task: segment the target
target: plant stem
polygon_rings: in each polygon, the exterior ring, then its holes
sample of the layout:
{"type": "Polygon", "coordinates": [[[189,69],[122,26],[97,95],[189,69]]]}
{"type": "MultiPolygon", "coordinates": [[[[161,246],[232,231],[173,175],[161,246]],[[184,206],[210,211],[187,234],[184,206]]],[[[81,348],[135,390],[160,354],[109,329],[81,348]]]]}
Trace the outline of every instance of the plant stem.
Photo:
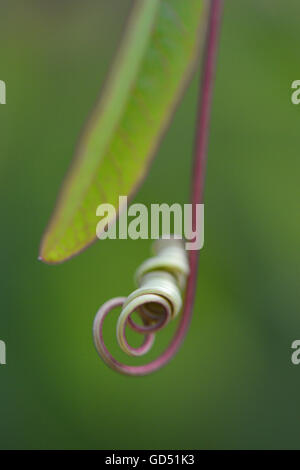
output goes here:
{"type": "MultiPolygon", "coordinates": [[[[209,22],[208,26],[202,77],[201,79],[198,112],[196,136],[191,200],[194,208],[199,203],[203,203],[206,160],[211,109],[213,85],[215,72],[215,67],[223,4],[223,0],[211,0],[209,22]]],[[[179,326],[175,335],[169,346],[161,356],[152,362],[137,368],[134,375],[143,375],[151,373],[165,365],[177,352],[183,341],[188,329],[191,320],[196,290],[199,255],[199,250],[194,250],[190,252],[190,273],[187,284],[185,303],[179,326]]]]}
{"type": "MultiPolygon", "coordinates": [[[[194,160],[192,183],[192,189],[191,200],[194,212],[196,209],[196,204],[203,203],[205,171],[212,97],[216,58],[223,4],[223,0],[210,0],[210,8],[202,76],[200,87],[194,160]]],[[[185,303],[178,328],[170,344],[160,357],[149,363],[141,366],[132,366],[121,364],[111,356],[104,344],[102,336],[99,343],[106,361],[112,368],[124,374],[134,376],[147,375],[159,369],[170,361],[177,352],[185,337],[191,320],[193,309],[196,290],[199,250],[192,250],[189,257],[190,271],[187,283],[185,299],[185,303]]],[[[124,298],[115,298],[105,304],[101,324],[100,332],[102,332],[102,322],[111,309],[124,303],[124,298]]],[[[98,323],[95,330],[99,329],[98,323]]],[[[192,220],[197,220],[194,216],[192,220]]]]}

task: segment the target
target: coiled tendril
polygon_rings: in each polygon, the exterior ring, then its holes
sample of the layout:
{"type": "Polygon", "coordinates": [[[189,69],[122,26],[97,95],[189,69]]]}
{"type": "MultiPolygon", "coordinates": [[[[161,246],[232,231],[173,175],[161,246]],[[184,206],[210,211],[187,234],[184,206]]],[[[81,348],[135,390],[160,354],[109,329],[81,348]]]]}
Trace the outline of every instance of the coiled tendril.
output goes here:
{"type": "MultiPolygon", "coordinates": [[[[103,323],[105,318],[111,310],[122,305],[122,311],[117,326],[117,338],[122,349],[129,354],[135,356],[143,355],[150,350],[154,340],[154,333],[167,324],[179,311],[181,307],[181,293],[184,288],[185,281],[188,271],[183,262],[180,268],[185,267],[182,271],[164,263],[162,253],[153,261],[153,258],[145,262],[137,272],[137,279],[140,287],[127,298],[119,297],[108,301],[101,307],[96,315],[94,323],[94,340],[97,350],[104,361],[112,368],[123,374],[132,375],[144,375],[154,372],[166,364],[176,353],[181,345],[189,326],[192,314],[196,286],[198,262],[198,251],[190,251],[189,260],[189,273],[186,286],[185,301],[178,328],[170,344],[160,357],[142,366],[131,366],[120,363],[109,352],[103,340],[103,323]],[[144,343],[138,348],[131,348],[126,339],[125,328],[127,324],[134,330],[145,335],[144,343]],[[138,325],[129,317],[137,309],[143,322],[143,326],[138,325]],[[158,263],[158,258],[162,262],[161,266],[156,265],[154,270],[152,263],[158,263]]],[[[198,203],[203,203],[204,177],[210,113],[215,62],[222,10],[223,0],[210,0],[210,12],[201,82],[194,162],[191,201],[194,209],[198,203]]],[[[178,256],[177,261],[187,255],[177,252],[178,256]]],[[[171,263],[171,257],[168,257],[168,263],[171,263]]]]}
{"type": "Polygon", "coordinates": [[[139,287],[126,298],[122,297],[114,298],[107,302],[100,308],[95,317],[93,330],[95,346],[99,353],[106,363],[116,370],[120,370],[121,364],[110,354],[103,341],[103,322],[108,313],[116,307],[122,306],[122,310],[117,323],[117,339],[122,350],[130,356],[140,356],[146,354],[152,347],[155,337],[155,333],[168,324],[170,320],[176,317],[182,308],[182,293],[185,287],[189,268],[188,259],[182,241],[174,239],[160,239],[154,245],[155,256],[145,261],[136,272],[136,282],[139,287]],[[136,332],[145,335],[144,343],[139,348],[134,348],[129,345],[126,336],[126,329],[127,325],[136,332]],[[144,325],[136,324],[131,317],[134,312],[138,313],[144,325]]]}

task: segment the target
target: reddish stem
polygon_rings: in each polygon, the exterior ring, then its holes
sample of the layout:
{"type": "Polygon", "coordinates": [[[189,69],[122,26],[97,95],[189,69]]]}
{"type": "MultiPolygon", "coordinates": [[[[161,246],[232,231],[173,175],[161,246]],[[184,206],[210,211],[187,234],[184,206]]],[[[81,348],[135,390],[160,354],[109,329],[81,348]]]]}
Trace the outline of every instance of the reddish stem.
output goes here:
{"type": "MultiPolygon", "coordinates": [[[[207,35],[205,53],[199,100],[196,140],[193,173],[193,182],[191,198],[193,206],[203,201],[206,160],[212,99],[213,84],[214,80],[216,57],[219,34],[223,3],[223,0],[211,0],[209,21],[207,35]]],[[[164,365],[175,355],[183,341],[188,329],[191,320],[196,290],[199,255],[199,250],[194,250],[190,252],[190,274],[188,280],[184,308],[179,326],[175,335],[171,343],[165,352],[153,362],[139,368],[138,374],[147,374],[156,370],[164,365]]]]}
{"type": "MultiPolygon", "coordinates": [[[[196,139],[191,200],[195,211],[196,205],[203,202],[204,182],[208,139],[212,97],[216,57],[222,11],[223,4],[223,0],[210,0],[210,6],[209,21],[208,25],[204,60],[200,91],[197,124],[196,139]]],[[[130,366],[122,364],[117,361],[106,351],[110,364],[116,370],[127,375],[132,375],[136,376],[149,374],[157,370],[170,361],[177,352],[185,337],[191,320],[196,289],[199,250],[190,251],[189,263],[190,261],[190,273],[187,284],[184,308],[178,328],[174,337],[167,349],[157,359],[143,366],[130,366]]],[[[105,311],[105,315],[113,308],[117,305],[108,303],[105,311]]]]}

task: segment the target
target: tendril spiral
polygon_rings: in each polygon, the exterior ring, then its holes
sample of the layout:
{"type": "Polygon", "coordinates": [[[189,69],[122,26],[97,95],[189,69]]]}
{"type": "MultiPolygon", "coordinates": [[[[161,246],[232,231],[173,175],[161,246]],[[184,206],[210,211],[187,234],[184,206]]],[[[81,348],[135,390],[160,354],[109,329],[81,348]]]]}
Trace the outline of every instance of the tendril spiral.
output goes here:
{"type": "Polygon", "coordinates": [[[123,297],[114,298],[105,303],[97,312],[94,322],[93,333],[95,346],[101,358],[113,369],[128,373],[127,369],[132,367],[120,364],[109,352],[103,341],[103,322],[108,313],[115,308],[121,306],[122,310],[118,320],[116,330],[118,343],[121,349],[130,356],[140,356],[148,353],[154,342],[155,334],[164,327],[179,314],[182,307],[182,294],[185,288],[187,277],[189,273],[189,265],[187,255],[182,240],[172,239],[158,239],[154,244],[154,250],[155,256],[150,258],[143,263],[136,272],[135,280],[138,286],[127,298],[123,297]],[[136,332],[144,335],[144,341],[142,345],[136,348],[129,345],[126,336],[126,329],[127,325],[136,332]],[[132,318],[134,311],[138,314],[143,324],[136,323],[132,318]]]}

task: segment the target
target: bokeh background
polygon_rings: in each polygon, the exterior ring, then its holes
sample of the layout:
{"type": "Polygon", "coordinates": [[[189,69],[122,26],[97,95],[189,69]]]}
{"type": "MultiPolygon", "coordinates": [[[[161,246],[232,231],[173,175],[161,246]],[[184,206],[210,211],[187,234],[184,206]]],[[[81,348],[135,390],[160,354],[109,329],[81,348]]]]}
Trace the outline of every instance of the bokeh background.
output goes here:
{"type": "MultiPolygon", "coordinates": [[[[291,104],[291,82],[299,78],[299,31],[300,3],[296,0],[226,0],[215,88],[206,183],[205,246],[201,253],[196,304],[190,331],[178,355],[166,368],[146,378],[130,378],[118,375],[104,365],[94,349],[91,331],[94,315],[100,305],[111,296],[126,295],[132,291],[134,270],[149,255],[150,241],[100,241],[77,257],[59,266],[47,266],[37,261],[40,239],[53,207],[58,190],[70,161],[79,131],[95,100],[119,41],[131,4],[131,0],[9,0],[0,4],[0,78],[7,83],[7,104],[0,106],[1,313],[0,318],[0,338],[7,343],[7,365],[0,367],[0,447],[4,449],[182,449],[299,448],[299,403],[300,367],[291,364],[291,342],[300,338],[299,272],[300,259],[299,188],[299,135],[300,107],[291,104]]],[[[137,202],[188,202],[198,80],[196,76],[176,114],[143,186],[135,198],[137,202]]],[[[166,346],[175,328],[171,326],[159,335],[151,359],[166,346]]],[[[106,326],[106,338],[116,352],[114,332],[116,316],[112,315],[106,326]]]]}

